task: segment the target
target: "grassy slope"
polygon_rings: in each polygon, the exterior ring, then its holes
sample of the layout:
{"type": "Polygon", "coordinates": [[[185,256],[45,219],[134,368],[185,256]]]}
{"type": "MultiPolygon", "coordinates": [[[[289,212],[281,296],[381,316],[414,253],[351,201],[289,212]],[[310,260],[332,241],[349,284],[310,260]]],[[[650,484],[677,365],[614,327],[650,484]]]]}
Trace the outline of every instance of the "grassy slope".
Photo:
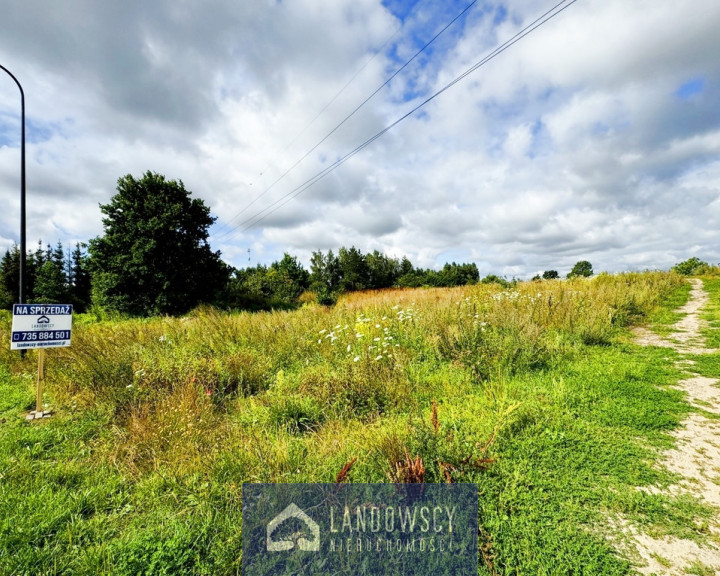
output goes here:
{"type": "Polygon", "coordinates": [[[29,425],[20,416],[33,405],[32,355],[24,363],[6,353],[0,376],[0,574],[236,574],[239,570],[241,550],[241,484],[248,481],[332,481],[345,462],[359,458],[349,475],[352,482],[388,481],[388,474],[406,453],[422,456],[427,468],[426,481],[443,481],[447,469],[456,481],[479,483],[482,554],[481,574],[628,574],[629,566],[607,537],[619,519],[628,519],[654,533],[672,533],[703,540],[709,511],[690,499],[648,494],[634,487],[671,483],[669,475],[654,468],[658,448],[670,445],[668,434],[690,410],[679,393],[667,386],[679,379],[666,350],[640,349],[629,344],[620,326],[644,311],[661,325],[688,291],[674,279],[638,275],[621,278],[521,286],[517,293],[500,293],[489,287],[440,291],[393,292],[351,297],[332,310],[309,308],[297,312],[226,317],[205,310],[192,319],[92,323],[77,326],[72,347],[52,355],[48,386],[58,414],[46,422],[29,425]],[[665,306],[656,307],[652,294],[665,292],[665,306]],[[431,404],[437,399],[437,426],[432,425],[431,404]]]}

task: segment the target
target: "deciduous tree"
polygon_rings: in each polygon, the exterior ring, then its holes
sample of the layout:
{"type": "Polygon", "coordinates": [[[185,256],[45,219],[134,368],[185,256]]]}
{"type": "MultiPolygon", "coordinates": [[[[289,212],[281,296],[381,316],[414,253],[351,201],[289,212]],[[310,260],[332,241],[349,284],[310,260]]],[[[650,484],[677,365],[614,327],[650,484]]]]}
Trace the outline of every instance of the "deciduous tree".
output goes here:
{"type": "Polygon", "coordinates": [[[574,266],[571,271],[568,275],[568,278],[579,277],[589,277],[593,275],[593,269],[592,265],[589,261],[583,260],[585,261],[578,261],[574,266]]]}
{"type": "Polygon", "coordinates": [[[672,267],[672,270],[682,275],[689,276],[699,274],[702,270],[707,268],[708,264],[696,257],[692,257],[672,267]]]}
{"type": "Polygon", "coordinates": [[[208,243],[208,229],[215,219],[210,214],[210,209],[199,199],[193,199],[181,181],[166,180],[164,176],[149,171],[139,180],[128,174],[118,180],[117,191],[108,204],[102,205],[104,235],[91,240],[89,247],[94,299],[102,306],[132,315],[173,314],[184,313],[201,302],[212,302],[221,288],[227,283],[228,268],[220,259],[220,253],[212,251],[208,243]]]}

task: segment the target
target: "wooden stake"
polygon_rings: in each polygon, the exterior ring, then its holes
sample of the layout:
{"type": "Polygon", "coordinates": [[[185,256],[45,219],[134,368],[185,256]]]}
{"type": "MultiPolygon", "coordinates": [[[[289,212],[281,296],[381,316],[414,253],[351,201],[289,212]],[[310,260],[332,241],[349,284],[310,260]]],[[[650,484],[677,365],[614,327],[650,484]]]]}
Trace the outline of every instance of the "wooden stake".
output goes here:
{"type": "Polygon", "coordinates": [[[45,351],[42,347],[38,351],[38,367],[37,390],[36,409],[36,413],[43,414],[43,407],[42,403],[43,391],[42,387],[44,378],[44,365],[45,351]]]}

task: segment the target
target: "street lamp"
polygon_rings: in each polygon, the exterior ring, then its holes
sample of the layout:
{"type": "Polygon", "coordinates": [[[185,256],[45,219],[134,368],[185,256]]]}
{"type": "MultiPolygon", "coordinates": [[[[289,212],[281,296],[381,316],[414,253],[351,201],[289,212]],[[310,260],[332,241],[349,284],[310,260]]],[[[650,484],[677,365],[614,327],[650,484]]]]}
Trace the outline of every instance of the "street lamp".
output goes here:
{"type": "Polygon", "coordinates": [[[4,70],[13,80],[19,88],[21,97],[21,173],[20,226],[20,256],[19,279],[19,304],[25,304],[25,298],[26,237],[26,191],[25,148],[25,105],[24,92],[20,83],[14,75],[0,63],[0,69],[4,70]]]}

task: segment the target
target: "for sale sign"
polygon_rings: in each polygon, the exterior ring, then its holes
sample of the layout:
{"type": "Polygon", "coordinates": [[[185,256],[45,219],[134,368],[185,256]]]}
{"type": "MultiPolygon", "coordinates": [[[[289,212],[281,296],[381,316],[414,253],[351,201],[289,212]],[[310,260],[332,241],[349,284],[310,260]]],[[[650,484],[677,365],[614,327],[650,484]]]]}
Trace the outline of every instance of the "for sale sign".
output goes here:
{"type": "Polygon", "coordinates": [[[11,337],[11,350],[42,348],[66,347],[71,345],[72,311],[72,305],[60,304],[14,304],[13,309],[13,317],[11,337]]]}

